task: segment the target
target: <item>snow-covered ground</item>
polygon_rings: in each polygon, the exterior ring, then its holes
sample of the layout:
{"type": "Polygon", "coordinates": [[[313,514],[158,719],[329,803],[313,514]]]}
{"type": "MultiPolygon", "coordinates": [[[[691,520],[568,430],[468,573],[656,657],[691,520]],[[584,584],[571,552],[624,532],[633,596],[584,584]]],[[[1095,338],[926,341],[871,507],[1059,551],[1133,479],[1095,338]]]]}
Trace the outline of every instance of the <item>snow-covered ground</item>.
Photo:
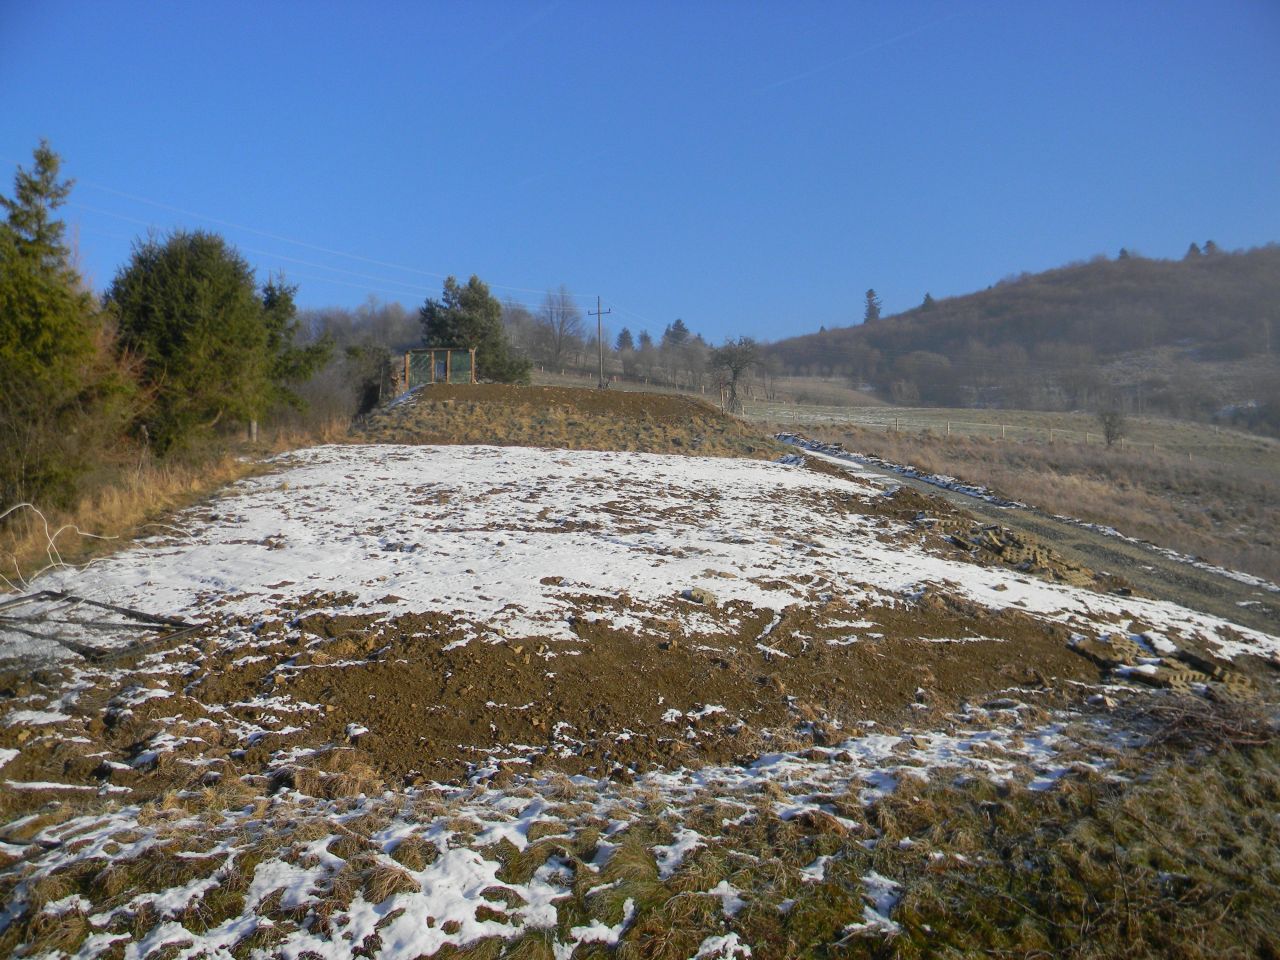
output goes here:
{"type": "MultiPolygon", "coordinates": [[[[993,610],[1008,608],[1088,634],[1123,633],[1136,620],[1153,652],[1172,649],[1168,640],[1196,638],[1225,655],[1280,652],[1280,640],[1173,604],[1079,589],[930,553],[918,531],[881,510],[892,486],[853,467],[845,478],[815,472],[795,463],[520,448],[370,445],[317,447],[279,457],[275,472],[239,483],[176,519],[180,533],[143,542],[84,569],[51,571],[35,585],[167,616],[243,618],[224,638],[244,663],[263,658],[245,621],[291,617],[290,609],[453,613],[470,631],[463,643],[532,636],[566,652],[584,642],[567,621],[583,597],[629,597],[628,611],[652,603],[696,630],[703,606],[672,600],[699,591],[775,613],[754,644],[782,658],[774,633],[788,607],[826,604],[835,593],[855,606],[909,604],[930,588],[993,610]]],[[[103,785],[100,810],[36,829],[37,813],[7,824],[0,848],[17,880],[0,912],[0,929],[29,910],[44,879],[85,862],[185,855],[208,867],[196,877],[115,897],[92,889],[38,905],[44,923],[80,921],[83,934],[63,956],[229,956],[252,935],[272,944],[248,955],[346,957],[359,945],[373,956],[413,958],[487,937],[545,936],[552,956],[569,958],[579,945],[616,945],[644,916],[627,893],[628,869],[613,862],[634,831],[643,835],[657,881],[691,882],[682,871],[760,817],[829,826],[859,849],[873,850],[877,838],[864,809],[899,786],[931,776],[980,777],[1047,791],[1073,769],[1098,770],[1106,748],[1135,745],[1100,714],[1043,711],[1021,701],[1036,695],[1010,687],[1014,695],[947,715],[944,729],[888,729],[869,722],[831,742],[765,754],[748,763],[648,770],[632,782],[536,772],[501,779],[498,762],[477,764],[469,783],[417,785],[328,801],[258,775],[255,801],[202,809],[197,794],[174,795],[170,808],[140,806],[123,786],[103,785]],[[209,924],[195,907],[243,869],[244,901],[209,924]],[[541,844],[542,860],[517,878],[509,861],[541,844]],[[416,861],[401,855],[407,843],[430,849],[416,861]],[[380,872],[394,887],[349,879],[380,872]],[[152,921],[134,925],[145,906],[152,921]]],[[[850,867],[829,851],[800,861],[783,892],[716,877],[690,893],[715,904],[717,923],[696,948],[696,957],[748,957],[752,949],[733,922],[755,905],[786,912],[801,892],[850,867]]],[[[848,937],[892,935],[904,881],[869,868],[854,875],[863,905],[843,930],[848,937]]],[[[34,731],[22,748],[56,733],[74,703],[69,699],[34,707],[14,702],[0,723],[34,731]]],[[[0,656],[71,656],[49,640],[13,634],[0,638],[0,656]]],[[[111,703],[123,713],[179,695],[146,684],[129,687],[111,703]]],[[[5,782],[14,791],[95,788],[19,780],[5,782]]],[[[724,709],[708,703],[687,715],[673,708],[664,720],[701,719],[724,709]]],[[[251,746],[264,731],[242,735],[227,719],[225,737],[251,746]]],[[[281,753],[276,773],[319,749],[281,753]]],[[[139,757],[141,767],[170,747],[154,740],[139,757]]],[[[849,644],[875,622],[849,619],[849,644]]],[[[0,767],[21,762],[18,748],[0,749],[0,767]]],[[[349,724],[348,742],[366,732],[349,724]]]]}
{"type": "MultiPolygon", "coordinates": [[[[928,553],[904,527],[876,515],[872,501],[887,494],[880,480],[854,469],[846,479],[818,474],[793,464],[618,452],[589,452],[505,447],[368,445],[318,447],[281,456],[275,472],[235,484],[213,503],[189,510],[176,521],[186,534],[151,539],[82,570],[63,569],[44,575],[36,585],[167,616],[266,615],[279,605],[319,591],[350,595],[344,605],[391,612],[440,611],[466,617],[483,634],[575,641],[562,597],[567,593],[657,603],[694,588],[779,611],[792,604],[818,603],[832,590],[851,602],[895,603],[932,585],[993,610],[1011,608],[1083,631],[1105,632],[1137,618],[1172,636],[1197,637],[1225,656],[1280,651],[1278,639],[1167,602],[1117,597],[1039,580],[1015,570],[980,566],[928,553]]],[[[61,652],[55,645],[12,633],[0,639],[0,657],[61,652]]]]}

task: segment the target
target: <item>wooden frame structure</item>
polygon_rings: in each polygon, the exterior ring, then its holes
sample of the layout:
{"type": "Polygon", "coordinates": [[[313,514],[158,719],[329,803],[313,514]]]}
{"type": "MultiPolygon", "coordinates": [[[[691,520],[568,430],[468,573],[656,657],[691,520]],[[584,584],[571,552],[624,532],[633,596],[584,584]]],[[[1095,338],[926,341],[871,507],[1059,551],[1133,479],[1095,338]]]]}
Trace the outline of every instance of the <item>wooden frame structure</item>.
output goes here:
{"type": "Polygon", "coordinates": [[[468,383],[473,384],[477,382],[476,373],[475,348],[426,348],[407,351],[403,358],[402,386],[405,391],[423,384],[443,383],[447,384],[468,383]]]}

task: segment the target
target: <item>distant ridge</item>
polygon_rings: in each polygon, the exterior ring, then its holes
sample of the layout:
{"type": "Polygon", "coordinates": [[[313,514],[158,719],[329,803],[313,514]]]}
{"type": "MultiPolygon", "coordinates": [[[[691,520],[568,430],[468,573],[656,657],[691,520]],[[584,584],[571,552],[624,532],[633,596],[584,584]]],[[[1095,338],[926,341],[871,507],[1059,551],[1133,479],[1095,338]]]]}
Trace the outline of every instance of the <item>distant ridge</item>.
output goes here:
{"type": "Polygon", "coordinates": [[[781,340],[767,350],[784,371],[797,375],[846,376],[869,385],[888,398],[905,403],[1073,408],[1091,406],[1105,392],[1155,412],[1201,416],[1226,401],[1264,403],[1275,382],[1280,342],[1280,246],[1273,244],[1240,252],[1219,252],[1209,243],[1210,254],[1192,250],[1182,261],[1159,260],[1126,254],[1010,278],[975,293],[938,300],[880,320],[781,340]]]}

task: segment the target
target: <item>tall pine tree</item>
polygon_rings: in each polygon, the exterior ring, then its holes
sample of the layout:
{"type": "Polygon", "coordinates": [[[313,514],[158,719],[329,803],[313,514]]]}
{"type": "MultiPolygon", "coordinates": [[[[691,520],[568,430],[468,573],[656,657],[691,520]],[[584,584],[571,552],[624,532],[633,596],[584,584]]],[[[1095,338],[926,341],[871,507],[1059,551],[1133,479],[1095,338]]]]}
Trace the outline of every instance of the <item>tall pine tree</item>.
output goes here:
{"type": "Polygon", "coordinates": [[[868,322],[878,320],[881,314],[881,301],[874,289],[868,289],[865,295],[864,322],[868,322]]]}

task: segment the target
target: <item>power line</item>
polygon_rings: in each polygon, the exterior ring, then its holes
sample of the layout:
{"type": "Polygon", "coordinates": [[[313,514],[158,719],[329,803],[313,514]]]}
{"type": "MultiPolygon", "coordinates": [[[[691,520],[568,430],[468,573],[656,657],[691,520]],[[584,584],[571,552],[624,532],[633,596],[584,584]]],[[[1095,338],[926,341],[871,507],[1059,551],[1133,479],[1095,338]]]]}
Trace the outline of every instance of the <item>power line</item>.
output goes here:
{"type": "Polygon", "coordinates": [[[603,390],[606,386],[603,373],[603,344],[602,321],[603,316],[612,313],[612,307],[608,310],[601,310],[601,298],[597,295],[597,307],[595,311],[588,311],[588,314],[596,316],[598,329],[597,332],[599,363],[599,371],[598,388],[603,390]]]}
{"type": "MultiPolygon", "coordinates": [[[[436,279],[444,279],[449,275],[335,249],[278,233],[204,214],[148,197],[114,188],[94,181],[81,179],[77,183],[110,195],[210,223],[338,257],[436,279]]],[[[408,281],[371,275],[292,257],[272,251],[243,247],[246,251],[280,260],[386,284],[409,288],[399,292],[383,289],[377,292],[399,295],[412,291],[421,295],[419,286],[408,281]]],[[[154,222],[99,208],[73,200],[68,206],[152,228],[159,226],[154,222]]],[[[546,290],[496,283],[486,283],[492,289],[525,293],[544,294],[546,290]]],[[[615,304],[617,310],[652,326],[655,321],[615,304]]],[[[330,278],[306,277],[314,282],[324,282],[359,288],[359,285],[330,278]]],[[[509,301],[518,303],[528,309],[535,309],[532,304],[508,296],[509,301]]]]}
{"type": "MultiPolygon", "coordinates": [[[[81,184],[122,198],[197,219],[323,253],[344,258],[437,279],[445,279],[448,275],[425,270],[407,265],[381,260],[331,248],[294,238],[185,209],[156,200],[122,191],[89,180],[80,180],[81,184]]],[[[544,292],[537,289],[490,283],[489,287],[535,293],[544,292]]]]}

